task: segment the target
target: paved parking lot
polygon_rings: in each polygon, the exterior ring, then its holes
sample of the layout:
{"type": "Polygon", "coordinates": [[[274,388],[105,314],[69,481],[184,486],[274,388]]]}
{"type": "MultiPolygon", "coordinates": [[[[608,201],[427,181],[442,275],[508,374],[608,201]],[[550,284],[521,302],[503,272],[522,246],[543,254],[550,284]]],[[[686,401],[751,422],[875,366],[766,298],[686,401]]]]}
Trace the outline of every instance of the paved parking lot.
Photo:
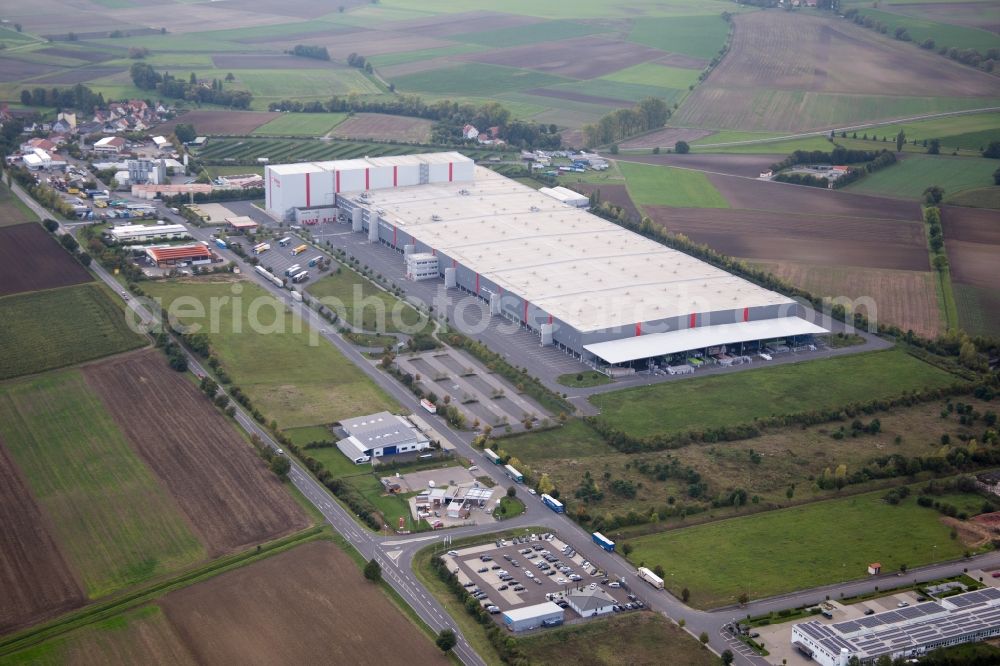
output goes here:
{"type": "MultiPolygon", "coordinates": [[[[494,615],[498,623],[502,623],[500,613],[518,607],[535,605],[551,599],[563,606],[562,596],[576,588],[602,589],[619,601],[621,606],[631,603],[629,590],[624,587],[613,588],[609,585],[615,582],[608,579],[595,566],[589,566],[580,554],[564,550],[569,546],[554,535],[526,535],[515,541],[508,540],[451,551],[443,557],[469,592],[480,591],[487,596],[479,601],[484,607],[494,605],[499,609],[494,615]],[[573,575],[580,580],[571,580],[573,575]]],[[[581,618],[570,608],[565,605],[566,622],[581,618]]]]}

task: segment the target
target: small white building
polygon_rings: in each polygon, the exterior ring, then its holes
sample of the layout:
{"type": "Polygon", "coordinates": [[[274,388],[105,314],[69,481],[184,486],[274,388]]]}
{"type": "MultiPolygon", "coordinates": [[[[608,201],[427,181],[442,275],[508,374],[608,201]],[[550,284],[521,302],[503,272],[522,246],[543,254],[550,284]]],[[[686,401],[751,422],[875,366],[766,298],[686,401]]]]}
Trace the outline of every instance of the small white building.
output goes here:
{"type": "Polygon", "coordinates": [[[539,192],[573,207],[580,208],[585,208],[589,207],[590,203],[589,197],[582,194],[561,186],[553,188],[544,187],[539,189],[539,192]]]}
{"type": "Polygon", "coordinates": [[[172,148],[172,144],[163,136],[153,136],[152,140],[156,148],[161,151],[168,150],[172,148]]]}
{"type": "Polygon", "coordinates": [[[470,124],[466,124],[463,128],[462,133],[463,137],[470,140],[475,139],[479,136],[479,132],[477,128],[470,124]]]}
{"type": "Polygon", "coordinates": [[[565,599],[571,608],[583,618],[597,616],[613,612],[615,606],[618,602],[609,594],[602,589],[590,589],[585,587],[575,589],[566,595],[565,599]]]}
{"type": "Polygon", "coordinates": [[[561,623],[564,619],[564,610],[552,601],[547,601],[540,604],[512,609],[504,612],[502,616],[504,623],[508,630],[515,632],[535,629],[547,623],[561,623]]]}
{"type": "Polygon", "coordinates": [[[342,453],[356,464],[368,463],[372,459],[430,449],[430,440],[406,418],[385,411],[370,415],[345,420],[340,424],[347,436],[336,444],[342,453]]]}

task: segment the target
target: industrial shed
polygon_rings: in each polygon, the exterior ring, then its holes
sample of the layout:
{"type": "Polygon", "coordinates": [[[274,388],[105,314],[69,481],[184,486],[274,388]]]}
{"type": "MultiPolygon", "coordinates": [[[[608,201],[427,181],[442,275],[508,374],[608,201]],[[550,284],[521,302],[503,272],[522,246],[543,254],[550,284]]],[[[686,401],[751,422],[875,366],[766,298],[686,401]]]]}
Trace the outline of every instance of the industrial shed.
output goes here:
{"type": "Polygon", "coordinates": [[[516,632],[539,628],[546,622],[561,622],[564,618],[564,610],[554,602],[548,601],[537,605],[512,609],[504,612],[502,616],[505,624],[509,631],[516,632]]]}
{"type": "MultiPolygon", "coordinates": [[[[436,154],[349,161],[311,178],[327,181],[327,195],[333,176],[353,169],[351,187],[357,186],[362,167],[370,187],[350,192],[343,176],[333,193],[339,219],[350,224],[353,230],[409,256],[435,256],[446,286],[461,289],[489,303],[491,314],[507,318],[538,334],[543,345],[554,345],[595,365],[622,365],[691,349],[713,354],[739,353],[763,340],[802,339],[829,332],[802,319],[801,307],[793,300],[627,230],[608,221],[472,163],[457,153],[436,154]],[[371,170],[390,166],[397,172],[427,168],[428,177],[413,186],[411,176],[393,181],[397,185],[379,188],[371,170]]],[[[308,205],[303,196],[291,195],[285,179],[280,200],[269,198],[268,211],[283,217],[285,208],[308,205]]],[[[317,165],[274,166],[284,174],[314,173],[317,165]]]]}
{"type": "Polygon", "coordinates": [[[186,245],[184,246],[156,247],[146,249],[146,254],[150,261],[161,267],[165,267],[190,263],[195,265],[211,263],[213,257],[210,251],[202,245],[186,245]]]}

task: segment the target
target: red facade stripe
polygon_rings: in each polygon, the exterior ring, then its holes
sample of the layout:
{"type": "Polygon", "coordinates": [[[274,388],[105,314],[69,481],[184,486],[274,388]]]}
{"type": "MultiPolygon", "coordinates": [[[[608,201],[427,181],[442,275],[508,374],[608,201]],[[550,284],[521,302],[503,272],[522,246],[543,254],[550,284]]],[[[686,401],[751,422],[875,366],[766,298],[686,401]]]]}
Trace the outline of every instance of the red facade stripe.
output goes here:
{"type": "Polygon", "coordinates": [[[697,325],[697,314],[695,313],[691,313],[690,316],[689,327],[694,329],[697,325]]]}
{"type": "Polygon", "coordinates": [[[641,322],[635,324],[635,336],[641,336],[642,334],[642,327],[641,322]]]}
{"type": "Polygon", "coordinates": [[[393,169],[393,185],[395,188],[398,184],[398,166],[394,166],[393,169]]]}
{"type": "Polygon", "coordinates": [[[747,306],[743,311],[743,321],[748,323],[749,319],[749,309],[747,306]]]}
{"type": "Polygon", "coordinates": [[[452,182],[453,178],[453,163],[449,163],[449,172],[448,170],[449,176],[449,182],[452,182]]]}
{"type": "Polygon", "coordinates": [[[335,172],[336,181],[335,186],[335,192],[339,194],[340,190],[340,175],[341,175],[339,171],[335,172]]]}
{"type": "Polygon", "coordinates": [[[453,259],[452,262],[452,268],[457,268],[457,261],[453,259]]]}
{"type": "Polygon", "coordinates": [[[306,207],[310,207],[311,203],[310,189],[311,179],[311,174],[306,172],[306,207]]]}
{"type": "Polygon", "coordinates": [[[480,276],[477,272],[476,277],[476,281],[475,286],[476,294],[478,294],[480,289],[480,276]]]}
{"type": "Polygon", "coordinates": [[[365,173],[365,188],[366,190],[370,189],[370,169],[366,168],[365,173]]]}
{"type": "Polygon", "coordinates": [[[529,304],[526,300],[524,303],[524,309],[523,322],[527,324],[528,314],[528,310],[529,304]]]}

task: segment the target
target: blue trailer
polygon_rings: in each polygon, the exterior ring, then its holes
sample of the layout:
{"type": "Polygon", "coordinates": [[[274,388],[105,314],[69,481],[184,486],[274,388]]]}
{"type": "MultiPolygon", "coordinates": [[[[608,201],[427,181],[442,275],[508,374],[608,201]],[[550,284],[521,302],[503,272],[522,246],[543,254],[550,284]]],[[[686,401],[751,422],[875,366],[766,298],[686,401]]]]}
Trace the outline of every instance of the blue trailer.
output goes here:
{"type": "Polygon", "coordinates": [[[225,241],[217,237],[214,241],[217,246],[222,249],[226,249],[227,245],[225,241]]]}
{"type": "Polygon", "coordinates": [[[550,509],[557,513],[564,513],[565,511],[564,505],[556,499],[547,494],[543,493],[540,497],[542,502],[550,509]]]}
{"type": "Polygon", "coordinates": [[[592,535],[593,542],[608,552],[615,552],[615,542],[608,539],[598,532],[594,532],[592,535]]]}

